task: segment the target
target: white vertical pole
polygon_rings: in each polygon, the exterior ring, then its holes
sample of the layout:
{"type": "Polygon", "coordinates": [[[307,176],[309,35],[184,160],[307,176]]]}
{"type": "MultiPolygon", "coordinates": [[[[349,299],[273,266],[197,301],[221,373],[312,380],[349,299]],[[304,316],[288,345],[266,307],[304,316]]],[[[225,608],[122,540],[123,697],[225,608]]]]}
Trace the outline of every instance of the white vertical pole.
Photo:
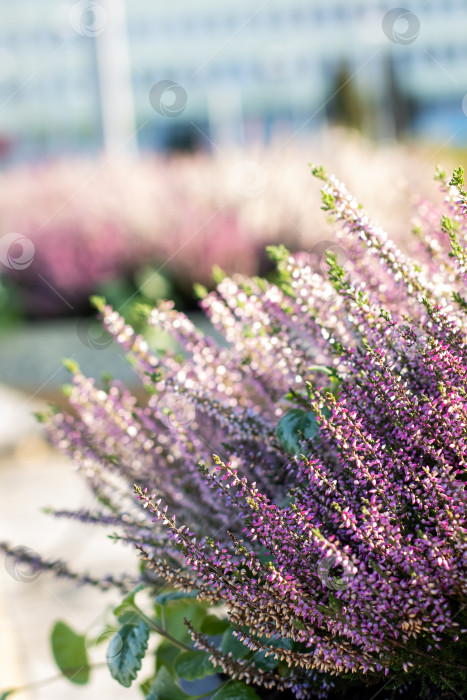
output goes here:
{"type": "Polygon", "coordinates": [[[133,89],[131,77],[131,67],[129,45],[126,21],[125,0],[100,0],[99,4],[103,7],[107,15],[106,25],[100,33],[95,37],[98,69],[98,75],[104,143],[104,147],[107,152],[117,152],[128,155],[136,155],[138,148],[137,144],[133,89]]]}

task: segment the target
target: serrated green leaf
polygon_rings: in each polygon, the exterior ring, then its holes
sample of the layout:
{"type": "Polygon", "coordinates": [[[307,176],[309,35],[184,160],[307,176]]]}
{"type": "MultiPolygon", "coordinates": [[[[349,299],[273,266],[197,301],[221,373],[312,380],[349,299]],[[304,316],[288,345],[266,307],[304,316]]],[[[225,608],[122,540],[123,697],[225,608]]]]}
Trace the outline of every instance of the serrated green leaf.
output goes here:
{"type": "Polygon", "coordinates": [[[282,417],[277,426],[276,431],[277,438],[286,451],[292,454],[296,454],[300,453],[301,445],[301,440],[315,438],[319,432],[319,425],[313,413],[311,412],[306,412],[301,409],[293,409],[282,417]]]}
{"type": "Polygon", "coordinates": [[[200,629],[202,633],[211,636],[215,636],[223,633],[229,628],[230,624],[228,621],[220,619],[215,615],[207,615],[203,621],[200,629]]]}
{"type": "Polygon", "coordinates": [[[261,700],[254,689],[240,682],[227,682],[225,686],[216,691],[215,698],[217,700],[261,700]]]}
{"type": "Polygon", "coordinates": [[[194,650],[181,653],[176,659],[174,665],[175,674],[179,677],[189,681],[203,678],[206,676],[216,674],[216,668],[209,659],[209,654],[203,651],[194,650]]]}
{"type": "Polygon", "coordinates": [[[61,621],[57,621],[52,630],[50,638],[53,656],[58,667],[65,677],[73,683],[83,685],[88,683],[90,675],[89,661],[87,655],[85,643],[85,636],[76,633],[65,623],[61,621]]]}
{"type": "Polygon", "coordinates": [[[163,666],[158,672],[155,680],[145,700],[185,700],[191,697],[183,691],[167,669],[163,666]]]}
{"type": "Polygon", "coordinates": [[[133,680],[136,678],[137,672],[141,667],[141,662],[144,657],[147,648],[150,629],[143,620],[137,625],[126,624],[112,637],[106,655],[107,665],[113,678],[125,687],[130,687],[133,680]]]}
{"type": "Polygon", "coordinates": [[[137,625],[140,619],[141,619],[141,615],[135,610],[129,607],[122,612],[118,615],[118,621],[121,626],[128,624],[137,625]]]}

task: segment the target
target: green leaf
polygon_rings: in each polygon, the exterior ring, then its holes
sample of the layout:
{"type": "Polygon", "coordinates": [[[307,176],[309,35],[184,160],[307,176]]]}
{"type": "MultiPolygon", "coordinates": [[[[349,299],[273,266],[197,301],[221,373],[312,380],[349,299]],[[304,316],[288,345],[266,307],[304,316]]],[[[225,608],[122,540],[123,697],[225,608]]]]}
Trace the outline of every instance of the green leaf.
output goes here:
{"type": "Polygon", "coordinates": [[[182,652],[176,659],[174,665],[174,670],[176,675],[189,681],[203,678],[206,676],[216,674],[216,668],[209,659],[209,654],[203,651],[193,650],[195,651],[182,652]]]}
{"type": "Polygon", "coordinates": [[[176,646],[166,639],[163,639],[157,648],[156,653],[156,672],[162,667],[160,666],[165,666],[169,671],[173,672],[174,663],[177,656],[180,655],[180,648],[176,646]]]}
{"type": "Polygon", "coordinates": [[[318,166],[313,166],[313,164],[309,163],[310,168],[311,166],[311,171],[314,176],[325,181],[327,177],[326,171],[325,171],[324,167],[320,165],[318,166]]]}
{"type": "Polygon", "coordinates": [[[0,695],[0,700],[5,700],[16,692],[13,688],[12,690],[8,690],[4,692],[0,695]]]}
{"type": "Polygon", "coordinates": [[[113,610],[114,614],[121,623],[124,624],[129,622],[128,614],[130,611],[132,619],[137,620],[135,611],[134,610],[135,600],[134,600],[137,593],[144,588],[144,585],[141,583],[128,595],[124,598],[120,604],[113,610]]]}
{"type": "Polygon", "coordinates": [[[62,360],[62,362],[65,367],[70,373],[75,374],[79,373],[79,366],[77,362],[71,358],[66,358],[62,360]]]}
{"type": "Polygon", "coordinates": [[[155,616],[160,624],[164,624],[163,617],[165,620],[165,628],[171,636],[184,643],[191,644],[191,638],[187,627],[184,622],[185,618],[190,621],[194,628],[199,630],[202,622],[206,616],[207,603],[183,599],[172,601],[165,605],[163,611],[164,615],[162,618],[162,607],[155,605],[155,616]]]}
{"type": "MultiPolygon", "coordinates": [[[[262,651],[257,653],[256,653],[253,659],[253,664],[263,670],[274,670],[280,662],[270,652],[266,658],[266,651],[262,651]]],[[[293,646],[292,640],[288,639],[272,639],[265,637],[261,637],[261,642],[266,645],[276,648],[286,649],[291,650],[293,646]]]]}
{"type": "Polygon", "coordinates": [[[207,288],[201,284],[195,283],[193,286],[193,290],[196,297],[201,300],[205,298],[208,294],[209,293],[207,288]]]}
{"type": "Polygon", "coordinates": [[[144,698],[146,698],[146,697],[150,691],[152,683],[154,682],[154,678],[155,677],[151,676],[141,683],[140,683],[139,687],[141,691],[144,698]]]}
{"type": "Polygon", "coordinates": [[[300,442],[304,439],[313,439],[319,434],[319,425],[316,420],[315,415],[311,412],[306,412],[301,409],[293,409],[282,417],[277,426],[276,431],[277,438],[286,451],[292,454],[299,454],[301,449],[300,442]],[[299,430],[302,435],[299,435],[299,430]]]}
{"type": "Polygon", "coordinates": [[[334,196],[322,189],[321,191],[322,199],[322,206],[321,208],[325,211],[330,211],[334,209],[335,207],[335,200],[334,196]]]}
{"type": "Polygon", "coordinates": [[[277,264],[286,261],[290,255],[289,251],[284,245],[280,244],[281,245],[271,245],[266,247],[266,251],[270,259],[277,264]]]}
{"type": "Polygon", "coordinates": [[[67,383],[63,385],[62,384],[61,389],[62,395],[67,399],[71,397],[74,386],[75,385],[67,383]]]}
{"type": "Polygon", "coordinates": [[[224,654],[232,653],[232,656],[236,659],[241,659],[246,657],[250,652],[249,648],[233,635],[232,629],[228,629],[224,634],[222,638],[221,645],[221,649],[224,654]]]}
{"type": "Polygon", "coordinates": [[[130,607],[129,606],[118,615],[118,621],[121,626],[128,624],[133,625],[137,625],[142,618],[138,611],[130,607]]]}
{"type": "MultiPolygon", "coordinates": [[[[221,644],[221,651],[227,655],[230,651],[235,659],[241,659],[245,658],[251,653],[250,649],[239,640],[232,634],[232,628],[224,633],[221,644]]],[[[252,664],[264,670],[272,670],[277,667],[279,660],[275,658],[273,654],[268,653],[266,658],[266,651],[261,651],[255,653],[251,661],[252,664]]],[[[261,637],[260,640],[263,644],[277,648],[291,649],[294,643],[289,639],[272,639],[265,637],[261,637]]]]}
{"type": "Polygon", "coordinates": [[[265,671],[271,671],[275,669],[279,663],[279,659],[275,659],[274,655],[270,654],[267,657],[265,656],[266,652],[262,651],[257,653],[252,661],[253,665],[265,671]]]}
{"type": "Polygon", "coordinates": [[[85,636],[77,634],[65,623],[61,621],[57,621],[52,629],[50,641],[51,641],[52,651],[56,664],[65,677],[74,683],[83,685],[88,683],[90,675],[89,663],[86,650],[85,641],[85,636]]]}
{"type": "Polygon", "coordinates": [[[158,672],[155,680],[145,700],[185,700],[191,697],[183,691],[167,669],[163,666],[158,672]]]}
{"type": "Polygon", "coordinates": [[[222,269],[221,267],[217,265],[213,265],[212,270],[212,278],[215,284],[217,285],[221,283],[226,276],[226,274],[222,269]]]}
{"type": "Polygon", "coordinates": [[[335,369],[332,367],[327,366],[323,365],[310,365],[307,369],[308,371],[313,372],[323,373],[331,377],[335,376],[335,369]]]}
{"type": "Polygon", "coordinates": [[[132,310],[135,315],[141,320],[147,321],[151,313],[152,309],[151,305],[146,303],[139,302],[135,303],[132,310]]]}
{"type": "Polygon", "coordinates": [[[215,694],[215,700],[261,700],[254,689],[240,682],[227,682],[225,686],[220,688],[215,694]]]}
{"type": "Polygon", "coordinates": [[[172,591],[158,595],[154,600],[157,604],[161,605],[165,605],[169,602],[180,600],[197,598],[198,593],[195,591],[186,592],[177,590],[176,591],[172,591]]]}
{"type": "Polygon", "coordinates": [[[203,621],[201,625],[201,632],[209,636],[213,636],[217,635],[222,634],[228,629],[230,625],[228,621],[220,619],[215,615],[208,615],[203,621]]]}
{"type": "Polygon", "coordinates": [[[136,678],[137,672],[141,667],[141,662],[144,657],[147,648],[150,629],[143,620],[137,625],[126,624],[112,637],[107,651],[106,658],[108,667],[113,678],[125,687],[130,687],[132,681],[136,678]]]}
{"type": "Polygon", "coordinates": [[[106,303],[106,298],[102,296],[94,295],[90,297],[90,303],[100,312],[102,312],[106,303]]]}

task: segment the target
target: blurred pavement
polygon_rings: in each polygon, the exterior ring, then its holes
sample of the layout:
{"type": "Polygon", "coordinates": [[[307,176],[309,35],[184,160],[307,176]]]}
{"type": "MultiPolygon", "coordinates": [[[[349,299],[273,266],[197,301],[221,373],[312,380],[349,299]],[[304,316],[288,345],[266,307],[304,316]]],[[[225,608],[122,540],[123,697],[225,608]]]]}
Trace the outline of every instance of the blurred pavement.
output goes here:
{"type": "MultiPolygon", "coordinates": [[[[26,395],[0,386],[0,538],[13,545],[32,548],[47,558],[63,558],[70,562],[73,569],[88,570],[99,573],[135,570],[137,559],[133,552],[114,544],[106,538],[104,530],[83,525],[73,521],[55,519],[41,512],[41,508],[48,505],[70,508],[90,505],[92,500],[81,479],[67,459],[50,448],[43,436],[41,427],[31,417],[31,412],[44,406],[26,395]]],[[[58,619],[66,621],[79,633],[100,624],[99,619],[106,606],[116,604],[119,598],[117,593],[103,594],[88,587],[78,588],[71,582],[42,573],[38,577],[23,569],[15,571],[11,561],[5,565],[5,556],[0,554],[0,693],[8,688],[42,680],[57,675],[48,640],[53,623],[58,619]]],[[[105,667],[93,671],[91,684],[79,687],[63,679],[17,696],[26,700],[100,700],[107,697],[118,700],[142,697],[135,683],[132,689],[125,689],[112,679],[105,667]]],[[[92,653],[94,662],[104,662],[105,648],[105,643],[92,653]]],[[[146,676],[143,669],[138,676],[139,681],[146,676]]]]}
{"type": "MultiPolygon", "coordinates": [[[[60,386],[70,381],[70,374],[63,366],[63,358],[74,358],[84,375],[100,378],[105,372],[133,387],[141,386],[140,379],[126,358],[124,350],[107,334],[103,331],[99,322],[91,318],[73,318],[37,323],[27,323],[0,333],[0,383],[20,388],[29,394],[55,400],[60,393],[60,386]]],[[[218,341],[225,344],[225,340],[214,328],[206,316],[200,312],[193,312],[188,316],[198,328],[218,341]]],[[[147,340],[151,349],[174,347],[174,343],[167,334],[163,334],[156,329],[148,328],[147,340]]]]}

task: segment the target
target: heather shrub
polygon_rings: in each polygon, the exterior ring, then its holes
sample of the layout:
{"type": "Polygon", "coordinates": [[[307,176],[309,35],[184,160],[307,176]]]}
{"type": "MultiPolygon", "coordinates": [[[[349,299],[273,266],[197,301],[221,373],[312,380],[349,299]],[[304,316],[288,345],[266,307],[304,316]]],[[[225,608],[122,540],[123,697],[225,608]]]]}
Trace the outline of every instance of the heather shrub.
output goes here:
{"type": "MultiPolygon", "coordinates": [[[[147,402],[140,402],[119,382],[100,384],[69,363],[74,378],[68,392],[72,412],[48,416],[47,428],[54,443],[72,457],[102,506],[96,512],[53,510],[57,517],[68,516],[114,528],[113,538],[136,548],[141,560],[140,575],[116,574],[101,580],[75,573],[64,562],[29,561],[81,582],[122,591],[127,595],[115,611],[115,633],[106,652],[110,673],[126,687],[134,681],[154,634],[155,671],[139,681],[145,698],[156,699],[200,697],[187,683],[208,675],[219,680],[215,698],[346,697],[357,682],[359,699],[379,688],[462,693],[466,679],[466,524],[465,473],[467,425],[466,259],[466,198],[461,168],[448,183],[443,172],[438,175],[447,210],[440,220],[427,203],[415,235],[419,251],[415,259],[405,256],[334,177],[313,168],[322,185],[323,208],[338,222],[339,255],[329,254],[327,276],[310,253],[291,254],[281,246],[269,249],[278,269],[275,282],[235,275],[222,279],[213,293],[199,288],[202,306],[227,341],[221,346],[203,335],[169,302],[140,310],[149,324],[172,333],[181,351],[157,357],[117,312],[100,299],[95,300],[106,329],[129,354],[148,393],[147,402]]],[[[78,637],[61,622],[53,630],[57,662],[69,677],[61,650],[78,637]]],[[[79,682],[86,682],[89,669],[81,653],[79,682]]]]}

